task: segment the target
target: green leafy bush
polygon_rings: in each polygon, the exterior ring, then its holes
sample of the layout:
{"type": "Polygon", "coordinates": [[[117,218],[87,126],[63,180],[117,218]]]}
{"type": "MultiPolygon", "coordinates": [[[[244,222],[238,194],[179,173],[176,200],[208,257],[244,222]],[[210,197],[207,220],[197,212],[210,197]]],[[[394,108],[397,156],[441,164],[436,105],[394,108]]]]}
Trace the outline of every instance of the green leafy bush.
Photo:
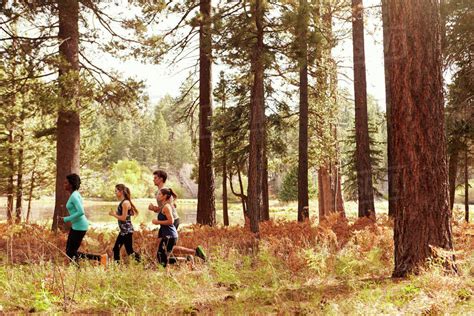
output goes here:
{"type": "MultiPolygon", "coordinates": [[[[298,168],[296,167],[291,169],[285,176],[282,183],[280,190],[278,194],[278,200],[285,202],[296,201],[298,198],[298,168]]],[[[317,189],[315,185],[309,180],[309,197],[312,198],[316,197],[317,193],[317,189]]]]}

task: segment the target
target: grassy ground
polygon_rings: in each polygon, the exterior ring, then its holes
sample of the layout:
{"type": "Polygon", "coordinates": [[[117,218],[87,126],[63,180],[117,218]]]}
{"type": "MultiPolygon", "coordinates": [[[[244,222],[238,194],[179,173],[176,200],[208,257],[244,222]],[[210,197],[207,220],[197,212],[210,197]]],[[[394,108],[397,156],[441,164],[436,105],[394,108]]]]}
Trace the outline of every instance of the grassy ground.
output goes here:
{"type": "MultiPolygon", "coordinates": [[[[66,236],[53,234],[40,226],[1,226],[0,253],[0,312],[130,313],[201,314],[360,314],[367,315],[390,314],[443,314],[472,315],[474,310],[474,227],[455,222],[453,227],[459,276],[446,275],[436,262],[430,263],[430,269],[420,275],[402,279],[391,279],[393,255],[392,228],[390,221],[381,216],[376,224],[366,220],[349,222],[333,217],[323,225],[303,224],[281,220],[266,223],[261,226],[261,239],[257,241],[248,231],[241,227],[220,228],[192,227],[181,233],[179,244],[187,246],[204,245],[211,259],[206,263],[198,262],[193,266],[184,263],[166,270],[153,263],[156,246],[156,232],[145,230],[136,233],[135,244],[145,259],[140,265],[133,262],[121,265],[109,265],[106,269],[86,262],[82,263],[80,268],[65,264],[62,252],[66,236]]],[[[99,253],[111,250],[116,233],[91,230],[87,234],[84,246],[86,250],[99,253]]]]}

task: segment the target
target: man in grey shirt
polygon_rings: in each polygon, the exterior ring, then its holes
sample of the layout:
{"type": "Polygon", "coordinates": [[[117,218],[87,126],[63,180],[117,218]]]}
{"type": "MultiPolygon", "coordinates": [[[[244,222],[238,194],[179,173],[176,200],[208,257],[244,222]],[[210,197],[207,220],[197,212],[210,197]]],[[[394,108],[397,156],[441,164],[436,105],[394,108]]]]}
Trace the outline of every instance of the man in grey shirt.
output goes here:
{"type": "MultiPolygon", "coordinates": [[[[167,173],[163,170],[157,170],[153,172],[153,183],[157,186],[158,190],[156,197],[158,206],[154,206],[151,202],[148,209],[156,213],[160,212],[163,206],[161,202],[158,199],[158,193],[161,189],[165,187],[165,184],[168,177],[167,173]]],[[[198,246],[196,249],[192,249],[179,246],[175,246],[173,249],[173,254],[178,254],[190,256],[194,255],[200,258],[205,261],[208,259],[202,247],[198,246]]],[[[177,230],[180,223],[179,215],[176,209],[176,204],[172,196],[171,198],[172,210],[172,214],[174,221],[174,225],[177,230]]]]}
{"type": "MultiPolygon", "coordinates": [[[[156,194],[157,206],[154,206],[151,202],[148,209],[155,212],[156,213],[160,212],[160,211],[163,206],[161,202],[159,201],[158,196],[158,192],[165,187],[165,185],[167,178],[167,173],[163,170],[156,170],[153,174],[154,178],[153,179],[155,185],[157,186],[158,190],[156,194]]],[[[176,209],[176,204],[172,196],[170,199],[171,204],[173,205],[172,209],[172,213],[174,221],[174,226],[178,229],[180,222],[179,215],[176,209]]]]}

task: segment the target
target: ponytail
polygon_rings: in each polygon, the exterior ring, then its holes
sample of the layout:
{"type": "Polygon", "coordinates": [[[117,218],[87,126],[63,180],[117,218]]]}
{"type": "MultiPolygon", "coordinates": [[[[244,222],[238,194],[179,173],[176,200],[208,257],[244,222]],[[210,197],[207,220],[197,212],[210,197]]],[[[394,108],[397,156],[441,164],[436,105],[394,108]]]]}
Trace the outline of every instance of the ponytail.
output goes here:
{"type": "Polygon", "coordinates": [[[124,200],[128,200],[130,202],[131,206],[131,210],[132,214],[130,215],[138,215],[138,210],[135,206],[131,200],[131,193],[129,188],[122,184],[117,184],[116,187],[116,189],[122,192],[124,197],[124,200]]]}
{"type": "Polygon", "coordinates": [[[176,193],[170,188],[162,188],[160,191],[162,194],[167,196],[167,200],[168,200],[172,197],[176,200],[178,197],[176,193]]]}

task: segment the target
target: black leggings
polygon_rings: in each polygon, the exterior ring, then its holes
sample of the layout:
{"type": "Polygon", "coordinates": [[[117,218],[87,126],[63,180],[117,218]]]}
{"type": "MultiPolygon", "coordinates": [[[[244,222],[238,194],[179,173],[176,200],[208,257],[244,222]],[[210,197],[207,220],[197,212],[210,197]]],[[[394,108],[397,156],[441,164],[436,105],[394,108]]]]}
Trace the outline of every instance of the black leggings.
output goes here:
{"type": "Polygon", "coordinates": [[[75,230],[71,228],[68,237],[66,247],[66,253],[69,258],[74,261],[78,259],[83,259],[83,258],[91,260],[95,260],[100,261],[100,255],[96,255],[79,252],[77,252],[85,235],[87,231],[81,231],[75,230]]]}
{"type": "Polygon", "coordinates": [[[140,262],[140,255],[133,250],[133,233],[129,233],[124,235],[120,234],[118,235],[113,249],[114,255],[114,260],[119,262],[120,258],[120,250],[123,245],[125,246],[126,251],[128,255],[134,255],[136,261],[140,262]]]}
{"type": "Polygon", "coordinates": [[[171,255],[172,250],[176,244],[178,238],[174,238],[167,236],[161,238],[159,244],[157,254],[157,258],[159,263],[164,267],[166,267],[168,263],[172,264],[177,262],[176,258],[175,257],[171,255]]]}

